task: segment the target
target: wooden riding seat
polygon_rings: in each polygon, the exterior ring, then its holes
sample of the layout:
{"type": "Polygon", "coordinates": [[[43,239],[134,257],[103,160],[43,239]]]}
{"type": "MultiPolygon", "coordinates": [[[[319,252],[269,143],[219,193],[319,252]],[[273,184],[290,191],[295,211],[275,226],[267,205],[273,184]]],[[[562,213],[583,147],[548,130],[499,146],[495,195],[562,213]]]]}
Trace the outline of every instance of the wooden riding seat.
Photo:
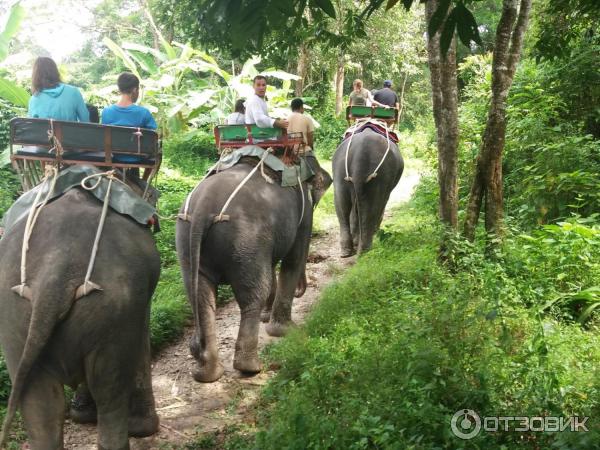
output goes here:
{"type": "Polygon", "coordinates": [[[151,168],[151,178],[155,175],[160,166],[162,156],[158,135],[155,130],[88,123],[63,121],[49,119],[27,118],[15,118],[10,121],[10,158],[13,166],[20,174],[24,190],[30,189],[38,183],[42,177],[44,164],[52,163],[63,167],[68,165],[81,164],[111,168],[151,168]]]}

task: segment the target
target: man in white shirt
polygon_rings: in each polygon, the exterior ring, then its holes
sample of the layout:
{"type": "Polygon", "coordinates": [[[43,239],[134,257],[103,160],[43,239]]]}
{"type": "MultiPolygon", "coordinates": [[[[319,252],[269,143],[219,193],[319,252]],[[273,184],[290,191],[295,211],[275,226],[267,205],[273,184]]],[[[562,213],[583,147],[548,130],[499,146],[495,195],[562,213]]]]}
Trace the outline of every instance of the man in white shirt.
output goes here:
{"type": "Polygon", "coordinates": [[[284,129],[288,127],[288,121],[284,119],[275,119],[268,116],[268,109],[265,97],[267,86],[266,78],[261,75],[257,75],[253,81],[253,86],[255,94],[251,96],[246,102],[245,120],[246,124],[253,125],[263,128],[275,127],[284,129]]]}

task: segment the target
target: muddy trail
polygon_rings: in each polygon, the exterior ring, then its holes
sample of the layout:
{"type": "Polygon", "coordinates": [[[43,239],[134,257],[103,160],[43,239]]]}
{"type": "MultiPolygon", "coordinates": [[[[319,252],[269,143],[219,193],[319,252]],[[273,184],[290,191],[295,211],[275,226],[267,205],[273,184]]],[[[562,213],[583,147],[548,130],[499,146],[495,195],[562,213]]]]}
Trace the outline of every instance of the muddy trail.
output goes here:
{"type": "MultiPolygon", "coordinates": [[[[131,449],[164,449],[175,448],[201,439],[203,435],[223,430],[228,426],[253,422],[252,407],[258,396],[262,387],[275,373],[273,369],[265,366],[262,372],[252,377],[244,377],[232,367],[235,344],[239,323],[239,310],[236,301],[231,301],[217,310],[217,326],[219,353],[225,368],[224,376],[216,382],[207,384],[195,382],[191,376],[196,363],[189,351],[188,342],[192,333],[191,326],[186,329],[183,336],[176,342],[164,349],[155,356],[152,367],[153,388],[160,421],[160,431],[152,437],[140,439],[130,439],[131,449]]],[[[308,287],[303,297],[294,300],[292,316],[295,323],[301,324],[319,297],[324,287],[342,274],[354,262],[356,257],[342,259],[339,255],[337,218],[327,217],[325,230],[313,236],[307,266],[308,287]]],[[[65,424],[65,448],[79,450],[96,449],[96,427],[92,425],[79,425],[67,420],[65,424]]],[[[420,177],[417,172],[405,174],[391,196],[386,210],[408,200],[420,177]]],[[[259,338],[259,350],[279,338],[268,336],[262,323],[259,338]]]]}

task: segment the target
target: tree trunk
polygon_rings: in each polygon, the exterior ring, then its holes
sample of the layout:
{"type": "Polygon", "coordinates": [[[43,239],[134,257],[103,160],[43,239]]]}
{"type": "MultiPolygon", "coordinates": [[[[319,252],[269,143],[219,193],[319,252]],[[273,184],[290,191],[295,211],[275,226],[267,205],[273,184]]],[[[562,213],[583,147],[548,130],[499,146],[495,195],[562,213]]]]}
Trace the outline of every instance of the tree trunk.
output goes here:
{"type": "Polygon", "coordinates": [[[408,77],[408,73],[409,72],[405,73],[404,79],[402,85],[399,101],[398,123],[398,126],[402,120],[402,116],[404,107],[404,99],[405,89],[408,77]]]}
{"type": "Polygon", "coordinates": [[[335,113],[338,118],[344,109],[343,100],[344,75],[345,63],[344,53],[341,50],[338,55],[337,61],[337,65],[335,79],[335,90],[336,94],[335,109],[335,113]]]}
{"type": "MultiPolygon", "coordinates": [[[[440,46],[440,33],[443,28],[443,23],[436,34],[428,37],[428,57],[431,76],[432,95],[434,119],[437,132],[438,162],[438,180],[440,192],[439,207],[440,220],[446,225],[453,229],[457,229],[458,203],[458,183],[457,179],[458,165],[458,95],[456,69],[456,41],[454,37],[446,56],[442,56],[440,46]]],[[[439,4],[438,0],[429,0],[426,4],[426,14],[428,23],[439,4]]]]}
{"type": "Polygon", "coordinates": [[[485,209],[485,229],[490,234],[501,235],[503,227],[503,194],[502,155],[505,143],[506,127],[506,101],[520,57],[524,35],[526,30],[531,6],[531,0],[521,0],[519,10],[517,15],[519,0],[503,0],[503,8],[496,34],[492,65],[492,98],[480,152],[477,158],[474,179],[471,187],[464,227],[464,234],[469,240],[473,241],[482,205],[485,209]]]}
{"type": "Polygon", "coordinates": [[[296,97],[301,97],[303,93],[306,78],[308,69],[308,64],[309,52],[307,47],[303,43],[299,49],[297,68],[297,75],[301,78],[295,81],[295,93],[296,97]]]}

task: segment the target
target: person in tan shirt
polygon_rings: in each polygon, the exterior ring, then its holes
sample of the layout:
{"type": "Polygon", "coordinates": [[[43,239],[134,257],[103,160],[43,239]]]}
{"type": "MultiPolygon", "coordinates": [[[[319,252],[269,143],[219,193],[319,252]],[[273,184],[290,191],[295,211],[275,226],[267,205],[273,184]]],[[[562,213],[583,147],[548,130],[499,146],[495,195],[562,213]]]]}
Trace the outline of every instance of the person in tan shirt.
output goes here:
{"type": "Polygon", "coordinates": [[[288,133],[301,132],[303,136],[303,145],[300,149],[300,154],[302,155],[307,152],[309,152],[313,149],[314,141],[314,124],[311,118],[303,114],[304,112],[304,105],[302,99],[296,98],[291,101],[291,108],[292,112],[288,118],[288,133]]]}

